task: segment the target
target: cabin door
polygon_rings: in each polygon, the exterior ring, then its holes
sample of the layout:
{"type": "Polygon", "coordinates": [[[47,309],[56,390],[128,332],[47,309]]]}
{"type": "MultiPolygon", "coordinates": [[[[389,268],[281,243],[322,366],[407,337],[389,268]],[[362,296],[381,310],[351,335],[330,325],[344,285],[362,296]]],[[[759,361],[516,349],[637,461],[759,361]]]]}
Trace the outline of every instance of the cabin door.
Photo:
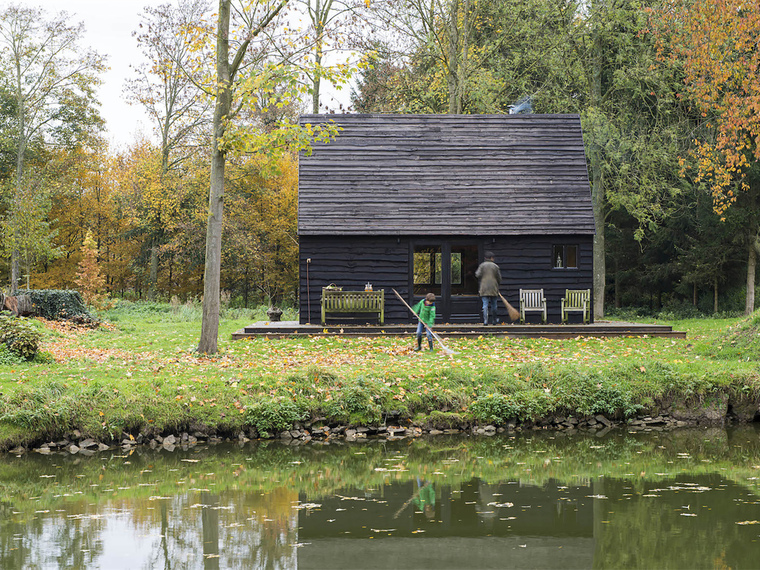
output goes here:
{"type": "Polygon", "coordinates": [[[462,322],[480,322],[480,299],[478,295],[478,283],[475,274],[480,258],[480,249],[477,243],[452,240],[420,243],[412,245],[412,280],[413,300],[416,304],[427,292],[436,293],[437,322],[445,323],[462,322]]]}

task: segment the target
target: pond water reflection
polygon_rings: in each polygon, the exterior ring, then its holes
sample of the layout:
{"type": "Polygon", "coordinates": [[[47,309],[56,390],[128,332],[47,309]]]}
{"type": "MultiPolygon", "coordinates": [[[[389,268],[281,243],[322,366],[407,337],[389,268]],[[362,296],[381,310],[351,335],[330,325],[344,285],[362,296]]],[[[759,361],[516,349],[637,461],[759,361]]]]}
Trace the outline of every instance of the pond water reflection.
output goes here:
{"type": "Polygon", "coordinates": [[[756,428],[731,429],[705,429],[643,434],[616,430],[603,437],[537,432],[485,438],[458,437],[352,443],[292,445],[269,441],[234,445],[199,446],[167,452],[145,448],[85,457],[65,455],[0,456],[0,568],[331,568],[760,568],[760,516],[758,481],[760,474],[760,442],[756,428]]]}

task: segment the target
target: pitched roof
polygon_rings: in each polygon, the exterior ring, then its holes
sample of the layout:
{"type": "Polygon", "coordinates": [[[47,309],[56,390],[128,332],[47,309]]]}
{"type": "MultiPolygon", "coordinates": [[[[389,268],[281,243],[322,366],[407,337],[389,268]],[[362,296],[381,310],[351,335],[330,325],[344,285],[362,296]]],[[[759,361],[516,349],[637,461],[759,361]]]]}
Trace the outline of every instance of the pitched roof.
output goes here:
{"type": "Polygon", "coordinates": [[[318,124],[331,119],[342,129],[333,142],[314,144],[311,156],[301,153],[299,169],[299,235],[480,235],[553,234],[594,234],[594,224],[591,197],[579,115],[353,115],[303,115],[300,124],[318,124]]]}

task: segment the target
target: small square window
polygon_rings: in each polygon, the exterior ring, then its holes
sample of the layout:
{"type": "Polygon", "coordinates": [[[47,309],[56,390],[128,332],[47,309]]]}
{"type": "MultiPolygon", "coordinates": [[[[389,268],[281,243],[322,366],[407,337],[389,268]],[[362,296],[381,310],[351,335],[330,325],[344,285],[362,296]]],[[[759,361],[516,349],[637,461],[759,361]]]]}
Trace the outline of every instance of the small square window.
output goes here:
{"type": "Polygon", "coordinates": [[[554,245],[552,251],[552,265],[554,269],[578,269],[578,245],[554,245]]]}

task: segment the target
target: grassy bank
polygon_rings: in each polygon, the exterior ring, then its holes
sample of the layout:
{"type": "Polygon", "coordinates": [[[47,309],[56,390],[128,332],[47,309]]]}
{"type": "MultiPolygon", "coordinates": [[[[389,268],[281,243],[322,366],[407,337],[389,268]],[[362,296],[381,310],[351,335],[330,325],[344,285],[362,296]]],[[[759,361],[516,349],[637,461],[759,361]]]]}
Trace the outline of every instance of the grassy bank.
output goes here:
{"type": "Polygon", "coordinates": [[[224,434],[275,433],[301,421],[330,425],[415,424],[441,427],[530,421],[552,416],[587,416],[601,413],[617,420],[663,409],[704,407],[737,413],[750,420],[760,398],[758,319],[703,319],[668,323],[688,333],[687,340],[643,338],[551,340],[478,338],[450,340],[447,344],[457,352],[452,359],[439,352],[413,353],[411,338],[329,338],[229,340],[232,332],[264,316],[250,311],[227,311],[220,328],[220,354],[211,359],[194,354],[200,328],[199,307],[125,303],[102,316],[108,325],[92,330],[36,321],[43,334],[43,353],[34,361],[0,363],[0,449],[57,438],[75,430],[104,441],[121,440],[124,434],[157,434],[209,429],[224,434]]]}

